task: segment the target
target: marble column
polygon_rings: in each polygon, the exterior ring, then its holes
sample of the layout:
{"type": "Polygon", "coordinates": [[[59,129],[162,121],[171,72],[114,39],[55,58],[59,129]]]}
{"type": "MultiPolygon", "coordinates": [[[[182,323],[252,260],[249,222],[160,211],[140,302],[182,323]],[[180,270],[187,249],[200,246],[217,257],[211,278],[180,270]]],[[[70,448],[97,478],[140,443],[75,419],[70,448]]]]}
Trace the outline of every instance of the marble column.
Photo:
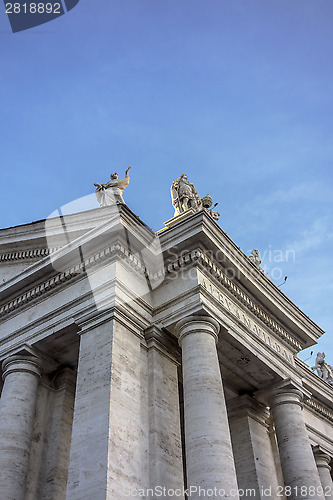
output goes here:
{"type": "Polygon", "coordinates": [[[25,500],[26,481],[28,470],[34,417],[38,384],[41,373],[41,369],[38,359],[32,356],[15,355],[8,358],[2,363],[4,384],[0,402],[0,472],[1,500],[25,500]]]}
{"type": "Polygon", "coordinates": [[[212,499],[238,499],[236,474],[232,448],[224,394],[216,346],[219,329],[219,324],[213,319],[207,316],[190,316],[179,322],[176,326],[179,333],[179,343],[182,349],[182,359],[184,398],[185,437],[187,480],[187,487],[192,489],[191,499],[196,500],[203,496],[200,492],[200,488],[206,492],[206,498],[212,499]]]}
{"type": "Polygon", "coordinates": [[[267,407],[248,395],[244,394],[235,398],[228,403],[228,410],[229,420],[233,450],[237,474],[238,484],[240,491],[240,499],[248,497],[246,491],[252,490],[251,497],[260,500],[276,499],[278,491],[278,480],[276,472],[276,468],[269,433],[269,427],[267,423],[270,413],[267,407]]]}
{"type": "Polygon", "coordinates": [[[320,446],[313,447],[313,451],[321,482],[322,486],[324,490],[325,499],[333,499],[333,484],[331,474],[331,468],[329,464],[332,460],[332,456],[324,449],[320,446]]]}
{"type": "Polygon", "coordinates": [[[279,451],[285,486],[291,488],[290,500],[298,499],[307,500],[313,500],[314,496],[318,500],[325,500],[321,490],[321,483],[312,450],[305,424],[302,408],[302,401],[304,396],[309,397],[310,395],[305,389],[290,379],[288,379],[273,388],[268,394],[276,432],[279,451]]]}
{"type": "MultiPolygon", "coordinates": [[[[180,424],[180,416],[177,369],[180,363],[180,355],[176,339],[170,337],[154,325],[146,330],[145,335],[148,351],[148,402],[149,424],[149,488],[163,487],[175,491],[182,491],[184,487],[181,437],[180,424]]],[[[173,495],[169,494],[169,498],[179,498],[178,494],[173,495]]]]}

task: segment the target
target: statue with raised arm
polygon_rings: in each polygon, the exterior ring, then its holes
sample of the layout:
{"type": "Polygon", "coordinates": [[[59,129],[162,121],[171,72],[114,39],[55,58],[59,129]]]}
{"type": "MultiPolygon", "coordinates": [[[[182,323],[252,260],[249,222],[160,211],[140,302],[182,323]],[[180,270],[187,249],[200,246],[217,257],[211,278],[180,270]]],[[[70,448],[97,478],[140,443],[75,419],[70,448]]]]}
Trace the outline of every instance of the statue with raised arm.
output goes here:
{"type": "Polygon", "coordinates": [[[110,176],[110,180],[106,184],[102,184],[94,183],[96,187],[96,192],[95,190],[96,197],[101,207],[110,206],[116,204],[124,204],[123,193],[124,189],[128,186],[130,179],[128,173],[131,168],[132,167],[128,167],[125,173],[125,179],[119,179],[118,173],[112,173],[110,176]]]}
{"type": "Polygon", "coordinates": [[[331,385],[333,385],[333,371],[331,366],[326,363],[325,358],[325,353],[323,352],[318,352],[316,358],[315,364],[316,365],[311,368],[313,371],[316,370],[319,377],[323,379],[323,380],[331,385]]]}

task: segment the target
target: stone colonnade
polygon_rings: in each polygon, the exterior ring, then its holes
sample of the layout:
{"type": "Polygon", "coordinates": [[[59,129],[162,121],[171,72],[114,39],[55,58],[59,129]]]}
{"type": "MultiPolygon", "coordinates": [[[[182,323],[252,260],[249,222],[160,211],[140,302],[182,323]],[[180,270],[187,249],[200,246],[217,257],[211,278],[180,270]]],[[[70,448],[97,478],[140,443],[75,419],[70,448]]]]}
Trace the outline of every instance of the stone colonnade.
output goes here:
{"type": "MultiPolygon", "coordinates": [[[[182,354],[186,457],[188,485],[209,489],[213,488],[224,490],[224,496],[220,494],[210,496],[211,499],[230,498],[239,498],[235,493],[237,482],[222,382],[217,353],[216,345],[219,326],[215,320],[207,316],[190,316],[180,321],[177,326],[182,354]]],[[[269,446],[264,431],[264,419],[265,409],[259,402],[248,397],[237,403],[246,407],[248,421],[243,420],[240,432],[247,433],[247,439],[252,441],[253,448],[247,457],[247,467],[251,467],[252,454],[256,452],[258,464],[252,465],[252,474],[244,481],[244,472],[238,467],[238,487],[245,489],[253,486],[258,499],[284,497],[294,500],[298,499],[309,500],[324,500],[331,497],[333,486],[328,463],[330,458],[324,453],[313,453],[308,435],[302,410],[302,399],[311,395],[299,385],[288,379],[266,391],[258,393],[259,400],[264,393],[264,399],[271,408],[277,439],[285,486],[279,488],[276,477],[269,473],[274,461],[273,456],[267,452],[269,446]],[[254,429],[253,414],[258,425],[254,429]],[[249,406],[253,413],[248,411],[249,406]],[[266,448],[263,454],[266,440],[266,448]]],[[[241,453],[237,435],[234,441],[234,449],[238,464],[241,453]]]]}
{"type": "MultiPolygon", "coordinates": [[[[67,498],[73,500],[86,498],[111,499],[115,491],[121,499],[122,477],[133,487],[140,485],[143,465],[140,461],[144,447],[141,437],[146,433],[142,411],[148,401],[147,427],[150,458],[149,468],[150,486],[183,487],[178,395],[177,390],[177,359],[156,329],[150,329],[147,335],[147,369],[148,393],[144,396],[140,391],[140,339],[121,326],[109,327],[106,323],[96,329],[89,329],[81,338],[78,385],[73,430],[67,498]],[[124,467],[123,457],[131,457],[135,470],[124,467]],[[165,443],[160,436],[167,436],[169,455],[165,454],[165,443]],[[127,392],[123,394],[120,382],[126,382],[127,392]],[[97,463],[99,476],[91,473],[97,463]],[[163,372],[163,381],[158,375],[159,367],[163,372]],[[100,362],[96,372],[96,358],[100,362]],[[127,433],[132,433],[129,444],[127,433]],[[82,453],[82,435],[85,443],[82,453]],[[118,433],[123,426],[126,432],[118,433]],[[115,446],[120,446],[115,455],[115,446]]],[[[249,396],[241,397],[230,410],[230,427],[216,347],[219,329],[217,321],[208,316],[190,316],[177,323],[182,356],[187,486],[194,488],[190,499],[200,499],[200,489],[211,492],[208,497],[212,500],[225,499],[243,499],[237,494],[238,488],[255,488],[257,498],[278,498],[275,491],[269,496],[263,491],[271,486],[278,489],[277,480],[269,476],[274,464],[274,457],[264,452],[268,448],[266,419],[267,407],[249,396]],[[241,428],[238,436],[231,441],[230,428],[241,428]],[[241,465],[242,458],[246,459],[246,465],[251,471],[247,477],[241,465]],[[243,447],[242,442],[252,443],[250,448],[243,447]]],[[[38,384],[41,376],[41,364],[37,357],[25,355],[14,355],[3,361],[3,387],[0,406],[0,470],[1,500],[24,500],[38,384]]],[[[264,392],[273,416],[285,486],[291,489],[290,499],[321,500],[332,498],[332,483],[329,464],[331,457],[320,447],[311,448],[302,410],[302,399],[307,392],[290,379],[264,392]],[[327,494],[321,493],[321,485],[327,494]]]]}

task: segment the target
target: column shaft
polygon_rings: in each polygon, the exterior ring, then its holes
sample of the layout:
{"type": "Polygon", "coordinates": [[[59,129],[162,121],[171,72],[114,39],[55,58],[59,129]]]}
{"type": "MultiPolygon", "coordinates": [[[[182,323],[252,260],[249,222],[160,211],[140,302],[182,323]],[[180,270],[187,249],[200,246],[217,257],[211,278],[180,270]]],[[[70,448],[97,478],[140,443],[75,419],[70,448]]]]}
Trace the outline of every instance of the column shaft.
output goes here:
{"type": "Polygon", "coordinates": [[[318,500],[324,500],[324,496],[321,493],[321,485],[318,473],[305,424],[302,409],[302,399],[303,395],[301,390],[287,387],[274,392],[271,399],[272,403],[271,407],[275,426],[282,468],[285,484],[291,488],[291,493],[290,500],[298,499],[307,500],[313,500],[314,496],[318,500]]]}
{"type": "Polygon", "coordinates": [[[237,483],[224,395],[216,345],[219,326],[216,321],[208,317],[193,317],[180,321],[177,326],[180,332],[179,342],[182,348],[183,379],[184,393],[185,441],[186,451],[187,487],[197,488],[197,493],[190,497],[196,500],[202,497],[199,493],[199,488],[205,489],[208,499],[238,499],[237,488],[237,483]]]}
{"type": "Polygon", "coordinates": [[[32,433],[37,391],[39,380],[41,373],[37,358],[20,356],[13,356],[4,361],[3,366],[4,385],[1,396],[0,409],[0,472],[1,500],[25,500],[26,481],[29,463],[32,433]]]}
{"type": "Polygon", "coordinates": [[[319,446],[315,446],[313,450],[316,464],[317,466],[319,475],[324,492],[325,500],[329,499],[333,499],[333,484],[331,474],[331,468],[329,464],[331,461],[332,457],[327,453],[319,446]]]}

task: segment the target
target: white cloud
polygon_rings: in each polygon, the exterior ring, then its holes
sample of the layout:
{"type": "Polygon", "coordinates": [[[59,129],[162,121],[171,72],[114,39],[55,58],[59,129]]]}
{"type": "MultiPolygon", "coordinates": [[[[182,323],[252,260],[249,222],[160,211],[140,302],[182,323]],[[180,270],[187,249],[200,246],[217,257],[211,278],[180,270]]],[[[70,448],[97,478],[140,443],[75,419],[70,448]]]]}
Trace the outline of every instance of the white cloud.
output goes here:
{"type": "Polygon", "coordinates": [[[286,244],[286,250],[293,250],[296,255],[302,255],[309,251],[317,248],[327,241],[333,238],[333,234],[332,230],[329,230],[329,222],[331,219],[331,214],[326,214],[321,217],[316,219],[309,228],[303,230],[299,233],[298,237],[286,244]]]}

